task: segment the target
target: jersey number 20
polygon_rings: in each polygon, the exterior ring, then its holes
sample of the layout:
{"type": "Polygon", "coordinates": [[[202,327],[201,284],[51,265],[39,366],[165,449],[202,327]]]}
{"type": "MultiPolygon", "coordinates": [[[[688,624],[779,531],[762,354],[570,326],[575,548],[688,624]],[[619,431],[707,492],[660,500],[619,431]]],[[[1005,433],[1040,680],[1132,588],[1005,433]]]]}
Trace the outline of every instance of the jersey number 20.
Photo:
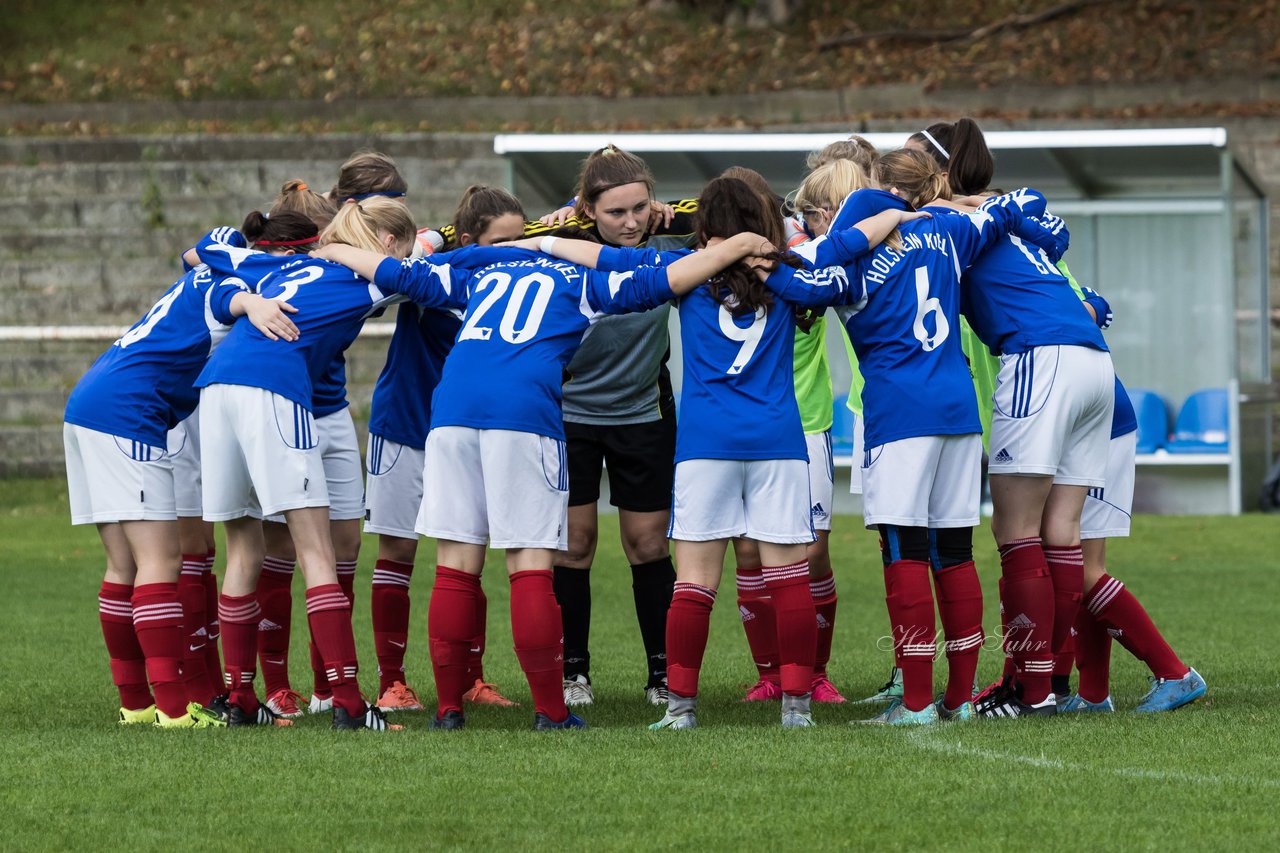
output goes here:
{"type": "Polygon", "coordinates": [[[479,325],[487,312],[511,289],[511,294],[499,323],[499,333],[503,340],[513,344],[523,344],[536,336],[554,289],[554,280],[544,273],[536,272],[528,274],[516,280],[513,289],[511,275],[497,270],[485,276],[476,284],[475,293],[486,293],[464,325],[457,340],[490,340],[493,328],[479,325]],[[515,328],[530,292],[535,287],[531,302],[521,328],[515,328]]]}

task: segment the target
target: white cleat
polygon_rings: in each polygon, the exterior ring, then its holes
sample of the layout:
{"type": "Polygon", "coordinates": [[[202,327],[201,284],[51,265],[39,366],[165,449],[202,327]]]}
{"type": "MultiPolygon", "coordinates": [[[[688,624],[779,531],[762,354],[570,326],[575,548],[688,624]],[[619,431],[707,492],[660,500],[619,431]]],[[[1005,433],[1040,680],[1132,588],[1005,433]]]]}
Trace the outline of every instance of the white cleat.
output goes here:
{"type": "Polygon", "coordinates": [[[579,706],[592,705],[594,701],[593,691],[589,679],[584,675],[580,674],[570,678],[564,679],[562,683],[565,703],[568,706],[579,706]]]}

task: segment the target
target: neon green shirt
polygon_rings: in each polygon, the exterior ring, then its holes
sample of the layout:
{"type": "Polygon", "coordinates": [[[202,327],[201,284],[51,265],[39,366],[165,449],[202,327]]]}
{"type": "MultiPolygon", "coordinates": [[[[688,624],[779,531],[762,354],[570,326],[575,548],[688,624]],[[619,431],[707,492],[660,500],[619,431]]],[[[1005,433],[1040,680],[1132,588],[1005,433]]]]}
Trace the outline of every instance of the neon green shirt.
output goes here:
{"type": "Polygon", "coordinates": [[[825,340],[825,317],[820,317],[807,334],[797,328],[795,333],[794,354],[795,393],[805,434],[819,434],[831,429],[833,422],[833,393],[825,340]]]}

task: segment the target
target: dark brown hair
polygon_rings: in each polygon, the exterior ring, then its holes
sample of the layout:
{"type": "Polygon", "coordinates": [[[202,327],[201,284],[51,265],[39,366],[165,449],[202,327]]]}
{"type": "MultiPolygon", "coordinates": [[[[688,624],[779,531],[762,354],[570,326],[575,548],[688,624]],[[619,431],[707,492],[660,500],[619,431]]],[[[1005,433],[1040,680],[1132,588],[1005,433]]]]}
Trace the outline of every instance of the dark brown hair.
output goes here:
{"type": "MultiPolygon", "coordinates": [[[[646,163],[639,157],[610,144],[591,153],[582,163],[576,190],[574,217],[587,223],[592,219],[585,209],[588,204],[594,206],[600,196],[609,190],[632,183],[644,183],[651,198],[655,185],[655,180],[646,163]]],[[[554,235],[604,242],[596,228],[583,228],[576,225],[567,225],[555,231],[554,235]]]]}
{"type": "Polygon", "coordinates": [[[401,175],[395,162],[390,156],[379,152],[362,151],[356,153],[341,166],[338,182],[330,192],[330,199],[337,205],[354,198],[373,195],[404,196],[407,191],[407,183],[401,175]]]}
{"type": "Polygon", "coordinates": [[[994,175],[995,161],[979,126],[972,119],[965,117],[953,123],[936,123],[926,128],[928,136],[923,131],[912,134],[909,139],[919,144],[947,175],[948,183],[956,195],[974,195],[987,189],[994,175]]]}
{"type": "MultiPolygon", "coordinates": [[[[770,235],[771,221],[776,218],[776,212],[757,190],[741,179],[722,176],[711,180],[701,191],[697,217],[698,242],[703,245],[712,238],[730,238],[741,232],[752,232],[765,236],[770,235]]],[[[773,304],[773,296],[747,264],[738,262],[722,271],[708,282],[713,297],[736,317],[752,314],[759,309],[773,304]]],[[[776,251],[767,257],[797,267],[800,261],[788,253],[776,251]]]]}
{"type": "Polygon", "coordinates": [[[522,205],[515,196],[503,189],[485,185],[472,185],[465,190],[453,219],[455,239],[465,233],[471,235],[476,241],[495,219],[508,214],[517,214],[523,219],[525,215],[522,205]]]}
{"type": "Polygon", "coordinates": [[[275,212],[269,216],[258,211],[253,211],[247,215],[240,229],[247,241],[256,248],[288,248],[298,252],[304,252],[313,248],[318,238],[318,228],[314,221],[301,213],[290,211],[275,212]]]}
{"type": "Polygon", "coordinates": [[[878,156],[878,152],[872,144],[862,137],[855,134],[846,139],[830,143],[819,151],[811,152],[806,159],[806,168],[811,171],[836,160],[849,160],[859,166],[864,173],[869,173],[872,166],[878,156]]]}
{"type": "Polygon", "coordinates": [[[782,200],[778,197],[762,174],[755,170],[746,167],[732,166],[725,170],[719,177],[740,180],[748,185],[759,195],[769,214],[765,223],[769,226],[766,230],[758,232],[776,246],[785,247],[787,242],[782,207],[782,200]]]}

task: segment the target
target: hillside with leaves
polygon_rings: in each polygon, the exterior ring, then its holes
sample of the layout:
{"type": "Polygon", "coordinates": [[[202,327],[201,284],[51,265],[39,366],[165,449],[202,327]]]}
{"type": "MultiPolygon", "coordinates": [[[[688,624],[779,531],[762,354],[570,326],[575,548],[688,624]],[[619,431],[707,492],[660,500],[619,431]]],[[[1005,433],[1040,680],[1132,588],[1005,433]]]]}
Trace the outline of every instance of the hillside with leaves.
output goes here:
{"type": "Polygon", "coordinates": [[[143,0],[103,3],[74,0],[8,0],[0,37],[0,98],[16,102],[310,99],[548,95],[577,96],[690,95],[843,88],[870,84],[911,83],[931,87],[1137,83],[1280,78],[1280,0],[1205,2],[1194,0],[1125,0],[1081,5],[1045,25],[982,31],[993,23],[1045,7],[1029,0],[846,0],[807,0],[781,28],[749,28],[727,24],[723,15],[656,0],[563,0],[559,3],[417,0],[356,4],[325,0],[275,8],[244,0],[189,5],[143,0]],[[850,44],[823,47],[842,36],[850,44]]]}

